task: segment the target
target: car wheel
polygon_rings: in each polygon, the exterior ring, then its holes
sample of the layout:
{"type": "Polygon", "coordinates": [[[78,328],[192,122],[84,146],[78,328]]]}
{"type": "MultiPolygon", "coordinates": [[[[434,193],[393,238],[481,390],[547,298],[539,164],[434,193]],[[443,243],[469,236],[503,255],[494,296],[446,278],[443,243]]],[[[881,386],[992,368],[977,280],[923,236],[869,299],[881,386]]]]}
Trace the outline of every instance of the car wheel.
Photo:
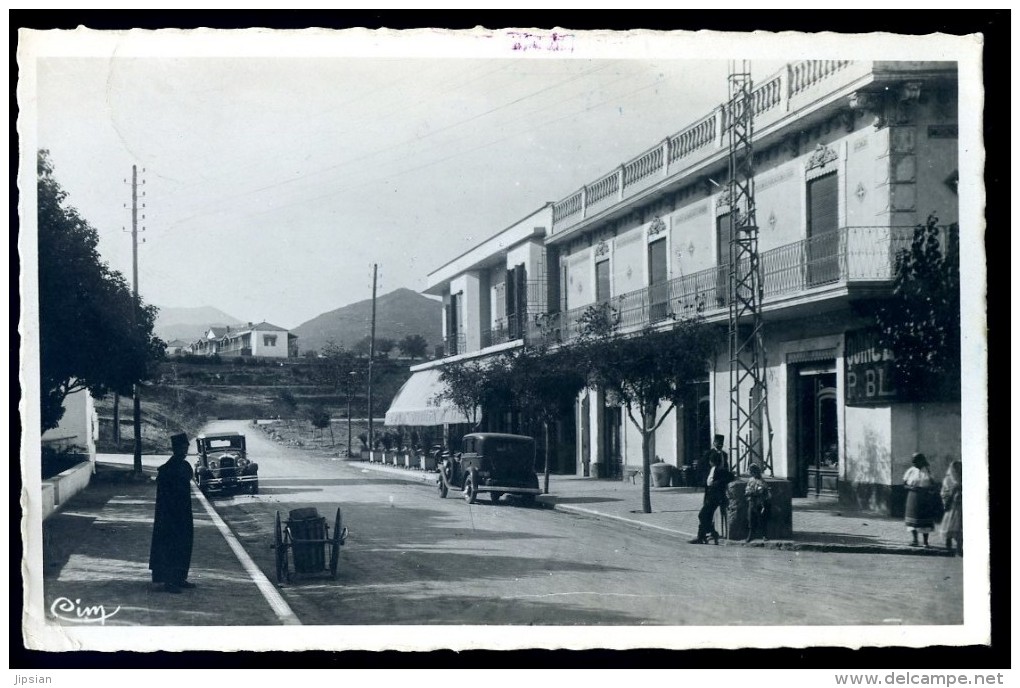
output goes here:
{"type": "Polygon", "coordinates": [[[250,493],[253,495],[257,495],[259,492],[259,486],[257,481],[253,482],[250,489],[250,493]]]}
{"type": "Polygon", "coordinates": [[[503,493],[499,492],[489,492],[490,499],[493,504],[497,504],[502,496],[503,493]]]}
{"type": "Polygon", "coordinates": [[[473,469],[467,476],[465,480],[463,494],[465,501],[469,504],[474,504],[477,498],[476,481],[476,475],[473,469]]]}
{"type": "Polygon", "coordinates": [[[536,495],[529,493],[519,495],[523,503],[527,506],[533,506],[536,502],[536,495]]]}

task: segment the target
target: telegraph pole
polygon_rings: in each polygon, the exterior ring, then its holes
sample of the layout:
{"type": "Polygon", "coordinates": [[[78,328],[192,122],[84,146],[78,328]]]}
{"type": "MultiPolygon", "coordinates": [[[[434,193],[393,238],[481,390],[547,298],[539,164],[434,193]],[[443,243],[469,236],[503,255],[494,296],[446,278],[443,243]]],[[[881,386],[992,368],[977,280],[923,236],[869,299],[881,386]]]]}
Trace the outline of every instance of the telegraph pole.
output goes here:
{"type": "MultiPolygon", "coordinates": [[[[133,278],[132,295],[133,293],[132,324],[137,328],[138,320],[139,301],[138,286],[138,199],[137,165],[132,165],[132,256],[133,278]]],[[[142,471],[141,450],[141,419],[139,386],[136,382],[133,386],[133,418],[134,452],[133,467],[136,474],[140,475],[142,471]]]]}
{"type": "Polygon", "coordinates": [[[376,317],[377,264],[373,264],[372,310],[370,344],[367,378],[368,433],[369,445],[370,450],[374,448],[373,421],[373,410],[372,379],[375,345],[376,317]]]}

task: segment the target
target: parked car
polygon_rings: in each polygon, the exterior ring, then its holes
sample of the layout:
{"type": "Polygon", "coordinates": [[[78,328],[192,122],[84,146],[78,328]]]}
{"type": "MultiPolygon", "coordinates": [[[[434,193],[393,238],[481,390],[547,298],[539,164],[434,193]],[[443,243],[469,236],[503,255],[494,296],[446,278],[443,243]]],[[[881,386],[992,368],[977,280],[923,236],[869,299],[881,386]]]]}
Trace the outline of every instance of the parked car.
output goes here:
{"type": "Polygon", "coordinates": [[[259,489],[258,474],[258,464],[247,458],[245,435],[235,432],[227,432],[210,435],[201,435],[196,440],[198,455],[195,467],[195,481],[203,493],[243,490],[256,495],[259,489]]]}
{"type": "Polygon", "coordinates": [[[535,468],[536,443],[534,439],[527,436],[499,433],[471,433],[463,437],[460,451],[445,458],[440,466],[438,484],[440,497],[445,499],[450,489],[461,492],[468,503],[475,503],[478,494],[488,492],[491,502],[496,503],[505,494],[515,494],[527,502],[533,502],[540,491],[535,468]]]}

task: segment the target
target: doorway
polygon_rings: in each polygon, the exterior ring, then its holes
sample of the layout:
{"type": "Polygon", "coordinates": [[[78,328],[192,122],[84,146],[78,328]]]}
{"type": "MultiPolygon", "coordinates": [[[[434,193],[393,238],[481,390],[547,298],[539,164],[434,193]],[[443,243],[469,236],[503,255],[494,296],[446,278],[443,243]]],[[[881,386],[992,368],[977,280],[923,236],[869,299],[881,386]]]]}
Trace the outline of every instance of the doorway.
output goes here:
{"type": "Polygon", "coordinates": [[[795,495],[802,497],[809,495],[836,495],[839,465],[838,412],[835,366],[834,362],[804,364],[798,369],[796,399],[796,478],[794,482],[795,495]]]}

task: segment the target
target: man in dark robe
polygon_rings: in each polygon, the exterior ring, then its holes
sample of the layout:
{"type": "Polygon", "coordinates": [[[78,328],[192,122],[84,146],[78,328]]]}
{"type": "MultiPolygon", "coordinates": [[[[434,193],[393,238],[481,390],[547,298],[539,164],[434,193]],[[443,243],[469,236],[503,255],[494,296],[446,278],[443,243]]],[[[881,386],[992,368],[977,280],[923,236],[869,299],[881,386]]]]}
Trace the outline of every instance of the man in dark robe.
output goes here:
{"type": "Polygon", "coordinates": [[[172,456],[158,469],[155,514],[149,565],[154,583],[162,583],[164,592],[178,593],[184,588],[195,588],[194,584],[187,581],[193,546],[193,521],[190,485],[193,476],[191,467],[185,460],[189,443],[187,436],[183,433],[171,436],[172,456]]]}

